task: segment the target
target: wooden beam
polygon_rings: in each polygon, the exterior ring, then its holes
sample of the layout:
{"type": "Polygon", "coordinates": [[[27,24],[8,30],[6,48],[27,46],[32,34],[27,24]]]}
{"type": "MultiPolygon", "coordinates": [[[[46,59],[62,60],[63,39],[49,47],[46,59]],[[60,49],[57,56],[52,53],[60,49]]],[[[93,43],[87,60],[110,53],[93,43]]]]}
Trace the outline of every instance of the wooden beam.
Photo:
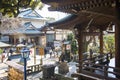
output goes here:
{"type": "Polygon", "coordinates": [[[80,8],[76,10],[78,11],[81,10],[83,10],[90,9],[98,7],[104,7],[102,6],[107,7],[116,7],[112,5],[116,4],[115,3],[115,1],[113,0],[103,0],[105,1],[101,0],[94,0],[82,1],[78,0],[80,1],[74,1],[70,2],[69,0],[69,2],[64,4],[63,2],[59,3],[59,6],[53,7],[51,7],[51,11],[52,10],[56,11],[54,10],[60,11],[68,9],[73,9],[80,8]]]}
{"type": "Polygon", "coordinates": [[[83,10],[79,12],[85,13],[88,13],[96,15],[98,15],[111,18],[114,19],[115,19],[115,16],[110,15],[101,13],[91,11],[83,10]]]}
{"type": "Polygon", "coordinates": [[[83,35],[88,36],[90,35],[95,36],[99,36],[100,34],[100,32],[83,32],[83,35]]]}

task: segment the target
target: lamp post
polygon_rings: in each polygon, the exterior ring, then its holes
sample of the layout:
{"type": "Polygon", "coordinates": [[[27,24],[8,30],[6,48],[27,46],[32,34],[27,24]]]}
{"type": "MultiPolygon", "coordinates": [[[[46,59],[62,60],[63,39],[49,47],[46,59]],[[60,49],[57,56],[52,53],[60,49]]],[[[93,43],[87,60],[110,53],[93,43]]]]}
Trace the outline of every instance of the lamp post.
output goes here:
{"type": "Polygon", "coordinates": [[[24,59],[24,80],[28,80],[27,79],[26,66],[27,62],[26,59],[29,58],[30,50],[25,49],[21,51],[22,58],[24,59]]]}

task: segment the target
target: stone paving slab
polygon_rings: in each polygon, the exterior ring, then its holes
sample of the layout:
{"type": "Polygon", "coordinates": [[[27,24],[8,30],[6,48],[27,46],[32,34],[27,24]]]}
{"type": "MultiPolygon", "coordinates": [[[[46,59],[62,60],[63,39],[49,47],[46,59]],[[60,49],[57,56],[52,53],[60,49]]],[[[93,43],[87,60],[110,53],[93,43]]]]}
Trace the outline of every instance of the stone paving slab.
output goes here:
{"type": "Polygon", "coordinates": [[[9,76],[8,75],[8,73],[6,72],[1,74],[0,73],[0,78],[5,77],[9,76]]]}
{"type": "Polygon", "coordinates": [[[8,80],[6,79],[8,75],[6,71],[8,71],[8,65],[7,65],[4,63],[0,63],[0,80],[8,80]]]}

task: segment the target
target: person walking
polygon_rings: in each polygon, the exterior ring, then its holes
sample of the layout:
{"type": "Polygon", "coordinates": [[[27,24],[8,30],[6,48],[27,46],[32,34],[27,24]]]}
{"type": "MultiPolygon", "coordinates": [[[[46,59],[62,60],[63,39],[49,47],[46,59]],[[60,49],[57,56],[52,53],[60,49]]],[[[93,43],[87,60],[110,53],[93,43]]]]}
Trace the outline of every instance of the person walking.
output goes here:
{"type": "Polygon", "coordinates": [[[13,50],[10,48],[9,52],[11,56],[13,54],[13,50]]]}

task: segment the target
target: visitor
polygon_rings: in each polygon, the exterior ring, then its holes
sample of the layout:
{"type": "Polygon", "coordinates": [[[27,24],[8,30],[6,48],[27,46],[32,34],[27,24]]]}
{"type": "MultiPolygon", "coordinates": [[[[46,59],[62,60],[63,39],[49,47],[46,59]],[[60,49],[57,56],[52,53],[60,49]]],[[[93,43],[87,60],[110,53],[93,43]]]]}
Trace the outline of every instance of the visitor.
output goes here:
{"type": "Polygon", "coordinates": [[[60,62],[64,62],[65,58],[65,53],[64,52],[60,55],[59,60],[60,62]]]}
{"type": "Polygon", "coordinates": [[[47,50],[46,46],[44,49],[44,56],[46,59],[47,50]]]}
{"type": "Polygon", "coordinates": [[[9,52],[11,56],[13,54],[13,50],[10,48],[9,52]]]}
{"type": "Polygon", "coordinates": [[[50,57],[51,59],[53,51],[52,50],[50,46],[49,51],[50,57]]]}

